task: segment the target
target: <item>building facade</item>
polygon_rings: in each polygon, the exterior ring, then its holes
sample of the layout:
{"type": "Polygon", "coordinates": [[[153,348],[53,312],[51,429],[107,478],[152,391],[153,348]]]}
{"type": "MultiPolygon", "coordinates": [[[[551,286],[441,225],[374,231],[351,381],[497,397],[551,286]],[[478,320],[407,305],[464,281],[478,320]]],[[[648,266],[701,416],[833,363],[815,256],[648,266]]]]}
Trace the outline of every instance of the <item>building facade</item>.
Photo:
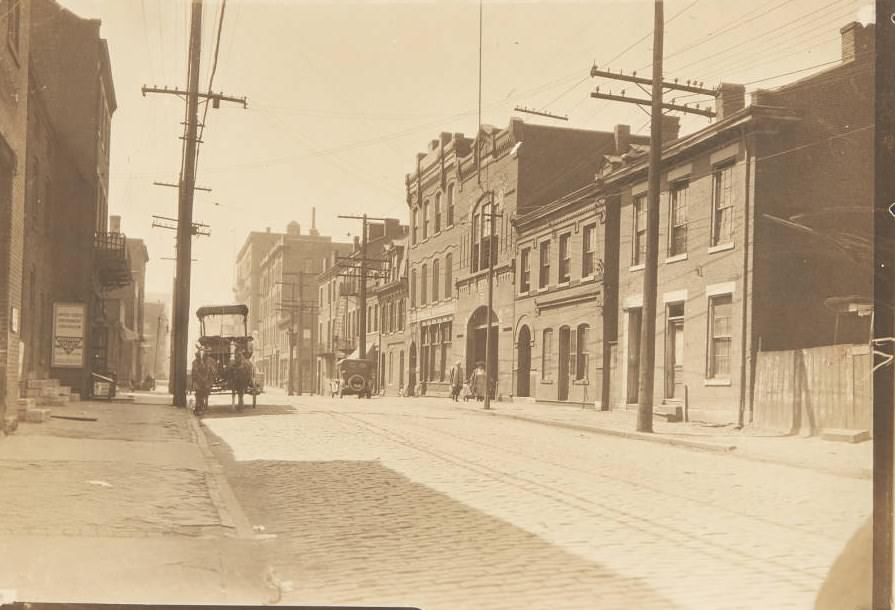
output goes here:
{"type": "Polygon", "coordinates": [[[264,374],[266,384],[288,389],[292,380],[291,389],[296,392],[311,392],[315,386],[313,364],[316,360],[318,293],[317,276],[331,257],[346,255],[350,248],[349,244],[333,242],[331,237],[320,236],[314,227],[308,235],[302,235],[300,226],[295,221],[288,225],[287,232],[272,242],[268,251],[261,259],[258,266],[260,294],[258,299],[260,320],[254,358],[257,369],[264,374]],[[292,355],[292,368],[290,373],[290,351],[292,355]]]}
{"type": "Polygon", "coordinates": [[[515,339],[514,333],[516,298],[515,278],[516,236],[511,224],[514,216],[526,214],[592,182],[604,156],[616,153],[616,133],[538,126],[514,118],[506,129],[482,126],[474,140],[455,134],[444,134],[432,141],[427,152],[417,155],[417,170],[406,178],[408,206],[411,218],[411,236],[409,249],[408,378],[416,393],[447,395],[450,364],[459,359],[467,371],[485,361],[486,333],[490,333],[490,359],[498,396],[514,395],[515,339]],[[489,256],[494,258],[493,309],[488,314],[487,303],[489,256]]]}
{"type": "MultiPolygon", "coordinates": [[[[752,421],[755,361],[760,351],[806,348],[853,339],[867,341],[868,329],[836,330],[836,315],[827,305],[828,299],[850,295],[871,295],[873,269],[868,254],[852,256],[849,245],[872,237],[873,97],[873,27],[851,24],[842,29],[843,58],[836,67],[777,89],[755,92],[747,107],[743,88],[724,87],[715,124],[663,146],[654,387],[656,402],[676,407],[687,393],[691,418],[727,423],[752,421]]],[[[599,181],[615,219],[607,224],[619,230],[618,266],[617,389],[617,405],[633,405],[638,401],[639,335],[642,322],[647,166],[645,153],[638,159],[608,159],[599,181]]]]}
{"type": "Polygon", "coordinates": [[[257,338],[259,336],[263,318],[261,307],[260,265],[262,260],[275,242],[283,237],[283,233],[272,233],[269,226],[265,232],[251,231],[237,254],[234,293],[235,302],[249,306],[248,331],[250,335],[257,338]]]}

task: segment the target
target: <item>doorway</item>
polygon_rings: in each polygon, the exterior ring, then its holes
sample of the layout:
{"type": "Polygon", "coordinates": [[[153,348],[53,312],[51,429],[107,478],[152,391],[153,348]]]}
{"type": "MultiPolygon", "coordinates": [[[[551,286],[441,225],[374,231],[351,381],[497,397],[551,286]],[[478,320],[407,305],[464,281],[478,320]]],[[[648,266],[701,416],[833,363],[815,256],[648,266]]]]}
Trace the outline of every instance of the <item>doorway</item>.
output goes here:
{"type": "Polygon", "coordinates": [[[570,338],[570,328],[567,326],[562,326],[559,330],[558,372],[558,388],[557,399],[561,401],[567,401],[569,396],[569,372],[570,350],[571,339],[570,338]]]}
{"type": "Polygon", "coordinates": [[[683,399],[683,372],[684,350],[684,302],[667,304],[666,309],[667,326],[666,331],[665,378],[665,399],[679,400],[683,399]]]}
{"type": "Polygon", "coordinates": [[[642,316],[642,309],[637,308],[627,310],[628,322],[627,345],[627,371],[626,386],[627,390],[626,402],[631,405],[639,402],[639,379],[640,347],[642,316]]]}
{"type": "Polygon", "coordinates": [[[416,386],[416,377],[417,355],[416,345],[412,342],[409,349],[408,385],[406,394],[409,396],[414,395],[416,386]]]}
{"type": "Polygon", "coordinates": [[[517,396],[526,397],[530,396],[531,347],[531,337],[529,328],[526,324],[520,330],[517,341],[517,396]]]}
{"type": "Polygon", "coordinates": [[[490,333],[489,342],[489,363],[492,385],[498,378],[498,320],[492,311],[489,325],[487,321],[487,307],[480,307],[471,316],[467,326],[467,340],[466,361],[467,371],[472,371],[478,362],[485,363],[486,338],[486,329],[490,333]]]}

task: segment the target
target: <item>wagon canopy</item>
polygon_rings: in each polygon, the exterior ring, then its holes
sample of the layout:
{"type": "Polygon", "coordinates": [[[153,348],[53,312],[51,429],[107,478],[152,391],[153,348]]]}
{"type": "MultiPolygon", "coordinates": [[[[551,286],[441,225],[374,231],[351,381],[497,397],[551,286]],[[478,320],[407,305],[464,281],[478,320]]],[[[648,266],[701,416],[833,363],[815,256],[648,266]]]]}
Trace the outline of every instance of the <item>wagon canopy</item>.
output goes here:
{"type": "Polygon", "coordinates": [[[208,306],[204,306],[197,309],[196,314],[198,318],[215,315],[237,315],[248,316],[248,306],[244,304],[238,304],[236,305],[208,306]]]}

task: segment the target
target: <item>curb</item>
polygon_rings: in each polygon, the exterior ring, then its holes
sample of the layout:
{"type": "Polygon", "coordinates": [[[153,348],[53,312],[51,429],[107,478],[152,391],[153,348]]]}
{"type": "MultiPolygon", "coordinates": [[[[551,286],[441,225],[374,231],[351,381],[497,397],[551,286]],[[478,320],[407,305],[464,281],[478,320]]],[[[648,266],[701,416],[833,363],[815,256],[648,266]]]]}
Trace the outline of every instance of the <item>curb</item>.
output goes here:
{"type": "Polygon", "coordinates": [[[218,513],[223,527],[234,530],[237,538],[250,539],[254,538],[254,532],[223,472],[223,468],[217,461],[209,445],[201,425],[191,413],[187,412],[186,416],[193,436],[206,462],[207,468],[206,479],[209,484],[209,495],[218,513]]]}
{"type": "Polygon", "coordinates": [[[593,426],[541,419],[526,416],[460,407],[467,411],[481,415],[499,417],[582,432],[637,440],[673,446],[680,448],[728,455],[744,460],[802,469],[850,479],[872,480],[872,469],[867,468],[838,470],[827,468],[818,468],[808,463],[784,460],[737,451],[737,446],[658,436],[649,433],[631,432],[593,426]]]}

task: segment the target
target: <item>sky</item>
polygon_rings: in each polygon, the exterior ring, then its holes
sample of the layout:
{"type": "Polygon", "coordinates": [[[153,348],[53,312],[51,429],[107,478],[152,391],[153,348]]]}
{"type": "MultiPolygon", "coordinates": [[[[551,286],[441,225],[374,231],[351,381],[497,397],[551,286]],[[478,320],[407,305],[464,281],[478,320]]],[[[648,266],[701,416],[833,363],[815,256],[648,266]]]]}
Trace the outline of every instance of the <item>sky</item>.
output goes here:
{"type": "MultiPolygon", "coordinates": [[[[307,233],[315,206],[318,231],[345,242],[359,230],[356,222],[338,219],[336,215],[363,213],[407,219],[404,180],[416,157],[441,132],[476,133],[479,92],[479,3],[466,0],[273,1],[226,0],[212,90],[247,99],[248,107],[225,103],[208,113],[198,160],[197,185],[213,190],[196,192],[193,220],[209,224],[211,236],[195,238],[191,309],[207,304],[233,302],[234,259],[249,231],[283,231],[295,219],[307,233]]],[[[592,99],[593,89],[640,95],[634,84],[590,78],[591,65],[649,76],[652,59],[653,2],[648,0],[532,1],[483,1],[481,122],[504,128],[514,116],[536,123],[609,131],[620,122],[648,135],[648,115],[635,105],[592,99]],[[514,112],[517,105],[568,116],[568,122],[514,112]]],[[[122,216],[122,232],[145,241],[149,250],[146,294],[171,293],[174,262],[174,232],[152,227],[152,215],[177,216],[177,189],[152,185],[154,181],[178,182],[184,102],[174,95],[141,95],[143,84],[185,88],[189,10],[188,0],[57,0],[80,17],[102,19],[101,35],[108,40],[118,106],[112,125],[110,213],[122,216]]],[[[872,22],[872,0],[665,0],[665,80],[745,83],[748,91],[776,86],[826,68],[841,57],[839,28],[852,21],[872,22]]],[[[221,0],[205,0],[200,84],[207,92],[222,6],[221,0]]],[[[709,119],[693,116],[682,118],[683,134],[707,126],[709,119]]],[[[705,104],[712,100],[690,96],[679,101],[705,104]]]]}

